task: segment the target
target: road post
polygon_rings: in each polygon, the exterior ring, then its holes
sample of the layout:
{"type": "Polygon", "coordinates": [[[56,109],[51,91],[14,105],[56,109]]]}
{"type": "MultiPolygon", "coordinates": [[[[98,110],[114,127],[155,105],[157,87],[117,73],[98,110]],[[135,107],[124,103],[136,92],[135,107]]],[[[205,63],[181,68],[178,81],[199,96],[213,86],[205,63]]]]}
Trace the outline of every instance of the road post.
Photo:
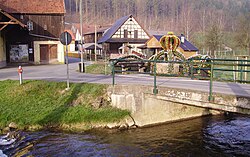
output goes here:
{"type": "Polygon", "coordinates": [[[213,86],[213,75],[214,71],[213,73],[214,67],[214,65],[212,59],[211,61],[211,65],[210,69],[211,67],[210,80],[209,93],[209,98],[208,98],[211,103],[213,100],[213,92],[212,94],[213,86]]]}
{"type": "Polygon", "coordinates": [[[112,61],[112,84],[114,87],[115,83],[115,72],[114,65],[114,61],[112,61]]]}
{"type": "Polygon", "coordinates": [[[153,92],[155,96],[158,92],[156,81],[156,62],[154,59],[154,87],[153,92]]]}
{"type": "Polygon", "coordinates": [[[240,67],[240,83],[242,83],[243,79],[243,61],[241,59],[240,64],[241,64],[240,67]]]}
{"type": "Polygon", "coordinates": [[[23,70],[21,66],[19,66],[18,69],[19,78],[20,84],[21,85],[23,81],[23,77],[22,76],[23,70]]]}
{"type": "Polygon", "coordinates": [[[194,77],[194,73],[193,64],[193,59],[191,59],[190,62],[191,66],[190,67],[191,78],[193,81],[194,77]]]}

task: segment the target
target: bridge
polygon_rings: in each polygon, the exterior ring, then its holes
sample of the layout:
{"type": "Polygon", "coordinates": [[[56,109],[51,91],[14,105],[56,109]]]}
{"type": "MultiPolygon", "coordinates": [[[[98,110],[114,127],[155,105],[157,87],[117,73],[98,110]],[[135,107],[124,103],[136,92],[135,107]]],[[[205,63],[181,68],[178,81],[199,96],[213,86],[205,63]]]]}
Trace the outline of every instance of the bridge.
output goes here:
{"type": "MultiPolygon", "coordinates": [[[[127,67],[131,61],[133,68],[137,61],[132,59],[128,60],[127,56],[126,60],[122,59],[117,59],[113,60],[112,68],[113,76],[113,86],[109,92],[112,99],[113,106],[124,109],[130,110],[133,114],[135,120],[140,125],[146,125],[154,123],[160,123],[166,121],[179,120],[183,118],[189,118],[208,114],[212,114],[224,112],[231,112],[245,114],[250,114],[250,95],[249,84],[239,84],[242,83],[246,83],[250,82],[247,78],[250,72],[248,69],[250,60],[235,60],[209,59],[209,61],[201,59],[194,62],[194,60],[186,61],[143,60],[139,59],[138,63],[146,65],[151,65],[150,70],[142,72],[139,65],[138,67],[138,71],[127,70],[122,67],[122,69],[117,69],[117,65],[126,63],[127,67]],[[149,87],[150,86],[121,86],[115,83],[115,73],[131,73],[150,74],[153,78],[153,86],[149,87]],[[180,85],[164,86],[165,82],[159,83],[159,77],[164,72],[155,70],[164,65],[164,69],[168,69],[168,67],[172,66],[172,72],[166,71],[163,75],[168,76],[173,75],[175,79],[180,79],[180,73],[184,77],[191,78],[189,83],[186,79],[186,84],[180,87],[180,85]],[[222,84],[214,81],[217,79],[214,75],[216,71],[220,73],[227,72],[231,72],[234,78],[226,83],[222,84]],[[196,72],[199,70],[206,70],[206,75],[196,72]],[[198,88],[193,84],[194,82],[200,84],[198,88]],[[225,84],[230,84],[230,89],[226,88],[225,84]],[[180,68],[186,67],[186,71],[181,71],[180,68]],[[204,84],[204,79],[207,80],[207,85],[204,84]],[[231,66],[232,68],[227,68],[231,66]]],[[[164,78],[160,77],[160,80],[164,78]]],[[[166,80],[169,77],[165,77],[166,80]]]]}
{"type": "Polygon", "coordinates": [[[214,98],[212,102],[208,100],[208,92],[196,90],[180,88],[174,88],[163,86],[158,86],[158,93],[155,95],[153,92],[153,86],[133,85],[116,85],[114,86],[110,86],[108,90],[109,95],[111,98],[113,106],[131,111],[134,121],[138,126],[142,126],[165,122],[197,117],[205,115],[214,114],[220,114],[224,112],[230,112],[246,114],[250,114],[250,96],[248,95],[250,91],[249,86],[243,89],[237,85],[234,87],[240,90],[244,90],[245,94],[241,95],[217,93],[213,94],[214,98]]]}

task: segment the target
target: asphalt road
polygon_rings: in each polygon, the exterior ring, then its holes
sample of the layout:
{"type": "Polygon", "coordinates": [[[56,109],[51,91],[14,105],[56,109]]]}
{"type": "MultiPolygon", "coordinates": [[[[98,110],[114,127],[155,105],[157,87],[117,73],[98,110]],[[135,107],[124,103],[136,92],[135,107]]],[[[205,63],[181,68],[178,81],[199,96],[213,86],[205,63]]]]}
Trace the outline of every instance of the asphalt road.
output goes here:
{"type": "MultiPolygon", "coordinates": [[[[47,65],[25,66],[23,68],[23,79],[32,80],[38,80],[61,81],[66,81],[67,77],[66,76],[66,64],[59,65],[47,65]]],[[[157,77],[157,86],[161,86],[174,88],[187,89],[209,92],[209,81],[203,80],[192,80],[188,78],[163,77],[162,77],[157,77]]],[[[69,69],[70,82],[81,83],[86,82],[91,83],[112,84],[112,75],[98,75],[82,73],[77,72],[78,68],[78,60],[70,60],[69,69]]],[[[235,95],[240,96],[250,97],[250,84],[229,83],[221,82],[214,82],[213,87],[213,92],[228,94],[231,94],[235,95]]],[[[153,86],[154,81],[153,77],[145,74],[132,74],[134,75],[128,74],[130,75],[115,75],[115,84],[134,85],[148,85],[153,86]]],[[[17,71],[17,67],[10,67],[6,68],[0,69],[0,80],[5,80],[9,79],[14,80],[18,80],[19,78],[17,71]]],[[[91,62],[85,62],[86,67],[91,62]]]]}

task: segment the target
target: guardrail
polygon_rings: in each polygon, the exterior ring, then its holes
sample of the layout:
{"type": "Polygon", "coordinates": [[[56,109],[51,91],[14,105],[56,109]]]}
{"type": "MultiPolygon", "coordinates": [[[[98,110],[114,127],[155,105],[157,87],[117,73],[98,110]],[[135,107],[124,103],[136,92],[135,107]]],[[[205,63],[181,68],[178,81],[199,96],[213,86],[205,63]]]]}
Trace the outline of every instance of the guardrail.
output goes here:
{"type": "Polygon", "coordinates": [[[154,76],[154,87],[153,92],[155,95],[158,93],[157,84],[157,75],[164,76],[187,77],[194,79],[205,79],[210,80],[208,101],[213,101],[213,80],[222,81],[234,82],[245,83],[250,83],[250,60],[245,60],[223,59],[194,59],[183,61],[174,61],[152,60],[142,60],[120,59],[111,59],[112,73],[112,82],[115,86],[115,73],[138,73],[149,74],[154,76]],[[170,72],[164,74],[157,72],[157,63],[165,63],[169,66],[170,72]],[[138,68],[144,67],[146,71],[131,70],[138,62],[138,68]],[[171,67],[173,68],[176,64],[179,68],[179,72],[171,73],[171,67]],[[233,79],[230,79],[224,76],[223,77],[224,72],[230,72],[230,74],[233,79]],[[129,62],[132,66],[129,69],[129,62]],[[124,62],[124,66],[120,66],[123,64],[124,62]],[[217,75],[216,72],[220,72],[217,75]],[[116,64],[120,62],[121,64],[116,64]],[[243,80],[243,75],[245,76],[243,80]]]}

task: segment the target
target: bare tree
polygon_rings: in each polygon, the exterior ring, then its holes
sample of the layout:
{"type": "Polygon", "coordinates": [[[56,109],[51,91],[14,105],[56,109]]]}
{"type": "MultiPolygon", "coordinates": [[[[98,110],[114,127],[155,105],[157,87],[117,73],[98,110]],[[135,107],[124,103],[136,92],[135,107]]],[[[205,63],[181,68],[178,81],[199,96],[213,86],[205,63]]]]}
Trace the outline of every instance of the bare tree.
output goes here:
{"type": "Polygon", "coordinates": [[[208,47],[210,51],[210,54],[212,58],[215,58],[215,51],[218,50],[220,44],[222,39],[222,34],[220,29],[219,28],[218,24],[214,23],[210,26],[210,27],[206,33],[206,44],[208,47]]]}
{"type": "MultiPolygon", "coordinates": [[[[247,51],[247,50],[249,51],[250,45],[250,24],[249,22],[250,18],[250,14],[249,16],[245,16],[241,15],[239,18],[237,28],[237,34],[235,40],[237,44],[238,49],[241,49],[247,51]]],[[[249,52],[249,56],[250,56],[250,52],[249,52]]]]}

